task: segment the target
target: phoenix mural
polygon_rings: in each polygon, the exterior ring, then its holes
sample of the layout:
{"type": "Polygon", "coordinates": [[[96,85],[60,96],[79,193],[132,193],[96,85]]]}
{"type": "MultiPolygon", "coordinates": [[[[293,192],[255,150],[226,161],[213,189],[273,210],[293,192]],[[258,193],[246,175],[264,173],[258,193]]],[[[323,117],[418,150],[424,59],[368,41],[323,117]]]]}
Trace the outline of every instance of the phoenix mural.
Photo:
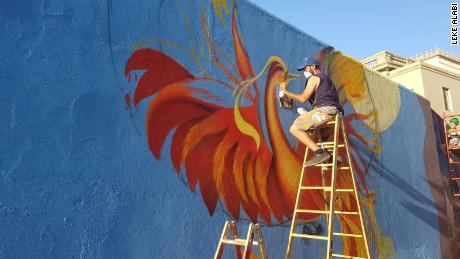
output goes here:
{"type": "MultiPolygon", "coordinates": [[[[214,76],[200,63],[196,62],[202,76],[195,75],[178,60],[159,50],[146,47],[137,48],[127,61],[124,72],[129,82],[134,81],[135,87],[134,94],[125,94],[127,106],[137,108],[141,102],[148,102],[145,121],[147,141],[152,154],[159,161],[162,149],[169,145],[169,155],[175,170],[179,175],[183,169],[191,191],[199,190],[209,212],[212,216],[220,199],[233,217],[239,219],[241,207],[252,222],[262,221],[270,225],[291,218],[294,207],[305,147],[299,144],[292,147],[282,127],[282,120],[277,109],[276,86],[282,81],[296,80],[297,76],[289,73],[287,65],[279,56],[273,55],[266,60],[260,71],[255,71],[238,28],[238,14],[235,2],[228,3],[224,0],[213,0],[212,4],[222,26],[230,26],[228,38],[233,48],[230,54],[222,51],[216,43],[205,12],[201,13],[201,40],[213,67],[225,76],[214,76]],[[227,105],[221,95],[215,93],[214,89],[229,92],[232,105],[227,105]],[[172,141],[166,140],[172,133],[172,141]]],[[[358,176],[370,241],[375,253],[384,258],[394,258],[393,240],[381,235],[374,211],[375,195],[366,182],[371,162],[382,149],[379,143],[379,133],[390,126],[399,112],[399,94],[397,85],[385,86],[390,90],[383,96],[372,96],[383,84],[380,79],[364,69],[362,64],[327,46],[315,55],[321,62],[322,68],[334,82],[340,94],[340,102],[346,109],[344,120],[351,142],[354,167],[358,176]]],[[[313,190],[302,194],[301,206],[323,211],[325,204],[322,194],[313,190]]],[[[354,239],[344,238],[341,245],[345,253],[352,255],[365,254],[364,245],[354,239]]],[[[359,229],[359,218],[349,215],[341,215],[338,220],[344,232],[359,229]]],[[[340,193],[337,207],[342,210],[352,210],[356,207],[350,194],[340,193]]],[[[307,185],[321,185],[320,168],[307,172],[307,185]]],[[[338,174],[338,187],[352,186],[351,178],[338,174]]],[[[313,222],[319,218],[318,214],[303,214],[304,220],[313,222]]]]}

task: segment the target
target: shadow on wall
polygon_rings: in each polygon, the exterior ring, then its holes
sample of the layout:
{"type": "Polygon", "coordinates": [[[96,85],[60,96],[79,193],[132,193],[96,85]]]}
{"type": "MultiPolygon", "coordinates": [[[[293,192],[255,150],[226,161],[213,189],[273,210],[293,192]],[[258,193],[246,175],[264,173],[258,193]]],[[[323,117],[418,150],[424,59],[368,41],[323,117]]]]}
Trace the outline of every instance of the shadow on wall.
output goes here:
{"type": "MultiPolygon", "coordinates": [[[[401,177],[384,165],[379,163],[379,172],[384,180],[396,187],[402,192],[404,193],[414,201],[418,202],[418,204],[408,201],[403,201],[400,203],[410,214],[419,219],[428,225],[434,230],[439,232],[443,235],[447,236],[451,236],[444,228],[440,228],[438,222],[447,220],[446,215],[437,209],[436,205],[432,199],[427,194],[420,191],[401,177]]],[[[445,187],[433,184],[428,181],[424,177],[418,176],[421,180],[426,182],[436,191],[440,193],[445,193],[445,187]]]]}

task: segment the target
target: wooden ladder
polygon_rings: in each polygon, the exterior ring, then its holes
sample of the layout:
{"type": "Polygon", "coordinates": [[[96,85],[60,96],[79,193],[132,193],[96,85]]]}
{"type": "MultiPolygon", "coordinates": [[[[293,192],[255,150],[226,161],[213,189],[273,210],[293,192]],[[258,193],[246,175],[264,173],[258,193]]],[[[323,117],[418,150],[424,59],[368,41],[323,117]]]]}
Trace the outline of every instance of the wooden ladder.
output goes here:
{"type": "MultiPolygon", "coordinates": [[[[286,254],[287,259],[291,258],[293,238],[301,238],[323,240],[327,242],[326,258],[349,258],[370,259],[370,256],[368,244],[357,188],[352,166],[350,153],[346,131],[341,114],[339,112],[334,120],[316,129],[318,134],[320,128],[329,128],[334,127],[334,142],[321,142],[321,138],[318,138],[321,143],[316,143],[326,150],[332,150],[332,162],[327,161],[323,163],[311,166],[314,167],[321,167],[323,181],[322,186],[306,186],[302,185],[305,173],[307,167],[302,167],[301,177],[299,182],[296,201],[290,231],[288,244],[286,254]],[[298,215],[303,213],[311,213],[325,216],[328,225],[327,230],[327,236],[319,235],[312,235],[297,233],[295,231],[298,219],[298,215]],[[339,254],[337,251],[333,252],[333,240],[334,236],[339,236],[349,238],[354,238],[361,239],[364,244],[367,254],[358,256],[339,254]],[[306,190],[314,190],[321,191],[326,204],[328,204],[325,210],[315,210],[299,208],[301,193],[306,190]],[[335,215],[351,215],[359,217],[360,223],[360,228],[359,233],[349,233],[333,232],[334,224],[333,223],[335,215]],[[357,206],[357,211],[339,211],[335,210],[335,206],[336,194],[346,192],[352,193],[357,206]],[[339,169],[341,173],[349,173],[353,182],[353,186],[341,189],[336,189],[336,176],[339,169]],[[337,161],[339,148],[345,148],[347,157],[348,166],[339,166],[337,161]],[[331,172],[331,185],[326,185],[325,174],[331,172]],[[339,130],[343,135],[343,139],[344,143],[339,143],[339,130]]],[[[304,162],[307,162],[308,152],[308,148],[305,149],[304,162]]]]}
{"type": "Polygon", "coordinates": [[[237,225],[235,221],[226,221],[223,231],[221,235],[217,249],[215,254],[214,259],[221,259],[224,249],[227,244],[234,246],[237,259],[249,259],[251,254],[252,246],[259,246],[260,251],[260,255],[262,259],[268,259],[265,246],[259,224],[250,223],[246,239],[239,239],[238,236],[237,225]],[[241,253],[241,247],[245,247],[242,255],[241,253]]]}

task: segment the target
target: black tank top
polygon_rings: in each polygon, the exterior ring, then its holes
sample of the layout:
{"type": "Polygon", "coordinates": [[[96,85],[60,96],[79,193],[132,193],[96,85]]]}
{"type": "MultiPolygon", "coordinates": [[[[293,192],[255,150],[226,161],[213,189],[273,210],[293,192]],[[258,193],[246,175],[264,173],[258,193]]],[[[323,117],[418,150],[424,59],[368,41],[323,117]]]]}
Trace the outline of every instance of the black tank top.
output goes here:
{"type": "Polygon", "coordinates": [[[327,76],[322,73],[320,73],[313,75],[319,77],[320,81],[318,86],[316,90],[309,100],[313,107],[318,107],[331,106],[336,107],[339,111],[344,112],[339,102],[338,94],[336,89],[333,83],[327,76]]]}

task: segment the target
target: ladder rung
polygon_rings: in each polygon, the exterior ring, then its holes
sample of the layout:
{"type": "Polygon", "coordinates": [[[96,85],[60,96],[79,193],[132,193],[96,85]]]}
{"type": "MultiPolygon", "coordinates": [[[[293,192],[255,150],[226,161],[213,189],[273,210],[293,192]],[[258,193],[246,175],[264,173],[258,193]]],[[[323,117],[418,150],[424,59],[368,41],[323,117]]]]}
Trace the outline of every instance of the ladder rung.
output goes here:
{"type": "Polygon", "coordinates": [[[352,215],[359,215],[359,213],[357,212],[352,212],[338,211],[334,211],[335,214],[339,214],[352,215]]]}
{"type": "Polygon", "coordinates": [[[352,237],[360,238],[364,237],[361,235],[353,234],[341,233],[335,232],[333,233],[335,236],[339,236],[352,237]]]}
{"type": "MultiPolygon", "coordinates": [[[[331,145],[324,145],[323,143],[323,149],[331,149],[335,146],[331,145]]],[[[338,146],[338,148],[342,148],[346,146],[344,144],[340,144],[336,146],[338,146]]],[[[321,144],[318,144],[318,146],[321,146],[321,144]]]]}
{"type": "Polygon", "coordinates": [[[330,212],[329,211],[319,210],[312,210],[300,209],[296,209],[295,212],[300,213],[311,213],[326,214],[330,214],[330,212]]]}
{"type": "MultiPolygon", "coordinates": [[[[335,164],[331,163],[327,163],[323,164],[318,164],[312,166],[319,167],[331,167],[335,164]]],[[[349,167],[337,167],[338,170],[348,170],[351,168],[349,167]]]]}
{"type": "MultiPolygon", "coordinates": [[[[330,192],[333,189],[329,186],[301,186],[300,189],[305,190],[322,190],[330,192]]],[[[336,189],[336,192],[352,192],[355,190],[351,189],[336,189]]]]}
{"type": "MultiPolygon", "coordinates": [[[[222,243],[237,245],[242,246],[246,246],[247,242],[247,240],[241,239],[230,240],[228,239],[222,239],[222,243]]],[[[253,241],[252,245],[258,245],[258,242],[257,241],[253,241]]]]}
{"type": "Polygon", "coordinates": [[[319,143],[315,143],[319,146],[324,145],[322,146],[328,145],[332,145],[333,147],[334,143],[335,142],[317,142],[319,143]]]}
{"type": "Polygon", "coordinates": [[[335,257],[345,258],[358,259],[368,259],[363,257],[349,256],[347,255],[335,254],[333,252],[332,256],[335,257]]]}
{"type": "Polygon", "coordinates": [[[295,233],[292,233],[292,236],[301,238],[316,239],[324,240],[328,240],[328,237],[327,236],[311,235],[295,233]]]}
{"type": "Polygon", "coordinates": [[[460,180],[460,177],[452,177],[451,180],[456,180],[454,181],[459,180],[460,180]]]}
{"type": "Polygon", "coordinates": [[[351,189],[336,189],[337,192],[352,192],[355,190],[351,189]]]}
{"type": "MultiPolygon", "coordinates": [[[[315,143],[319,146],[321,146],[322,144],[323,148],[330,148],[334,147],[334,142],[317,142],[319,143],[315,143]]],[[[345,144],[337,144],[338,147],[345,147],[345,144]]]]}
{"type": "Polygon", "coordinates": [[[328,163],[326,164],[319,164],[313,165],[316,167],[331,167],[334,165],[332,163],[328,163]]]}
{"type": "Polygon", "coordinates": [[[460,197],[460,193],[455,193],[454,196],[456,197],[460,197]]]}
{"type": "Polygon", "coordinates": [[[300,189],[305,190],[320,190],[331,191],[331,187],[325,186],[301,186],[300,189]]]}

